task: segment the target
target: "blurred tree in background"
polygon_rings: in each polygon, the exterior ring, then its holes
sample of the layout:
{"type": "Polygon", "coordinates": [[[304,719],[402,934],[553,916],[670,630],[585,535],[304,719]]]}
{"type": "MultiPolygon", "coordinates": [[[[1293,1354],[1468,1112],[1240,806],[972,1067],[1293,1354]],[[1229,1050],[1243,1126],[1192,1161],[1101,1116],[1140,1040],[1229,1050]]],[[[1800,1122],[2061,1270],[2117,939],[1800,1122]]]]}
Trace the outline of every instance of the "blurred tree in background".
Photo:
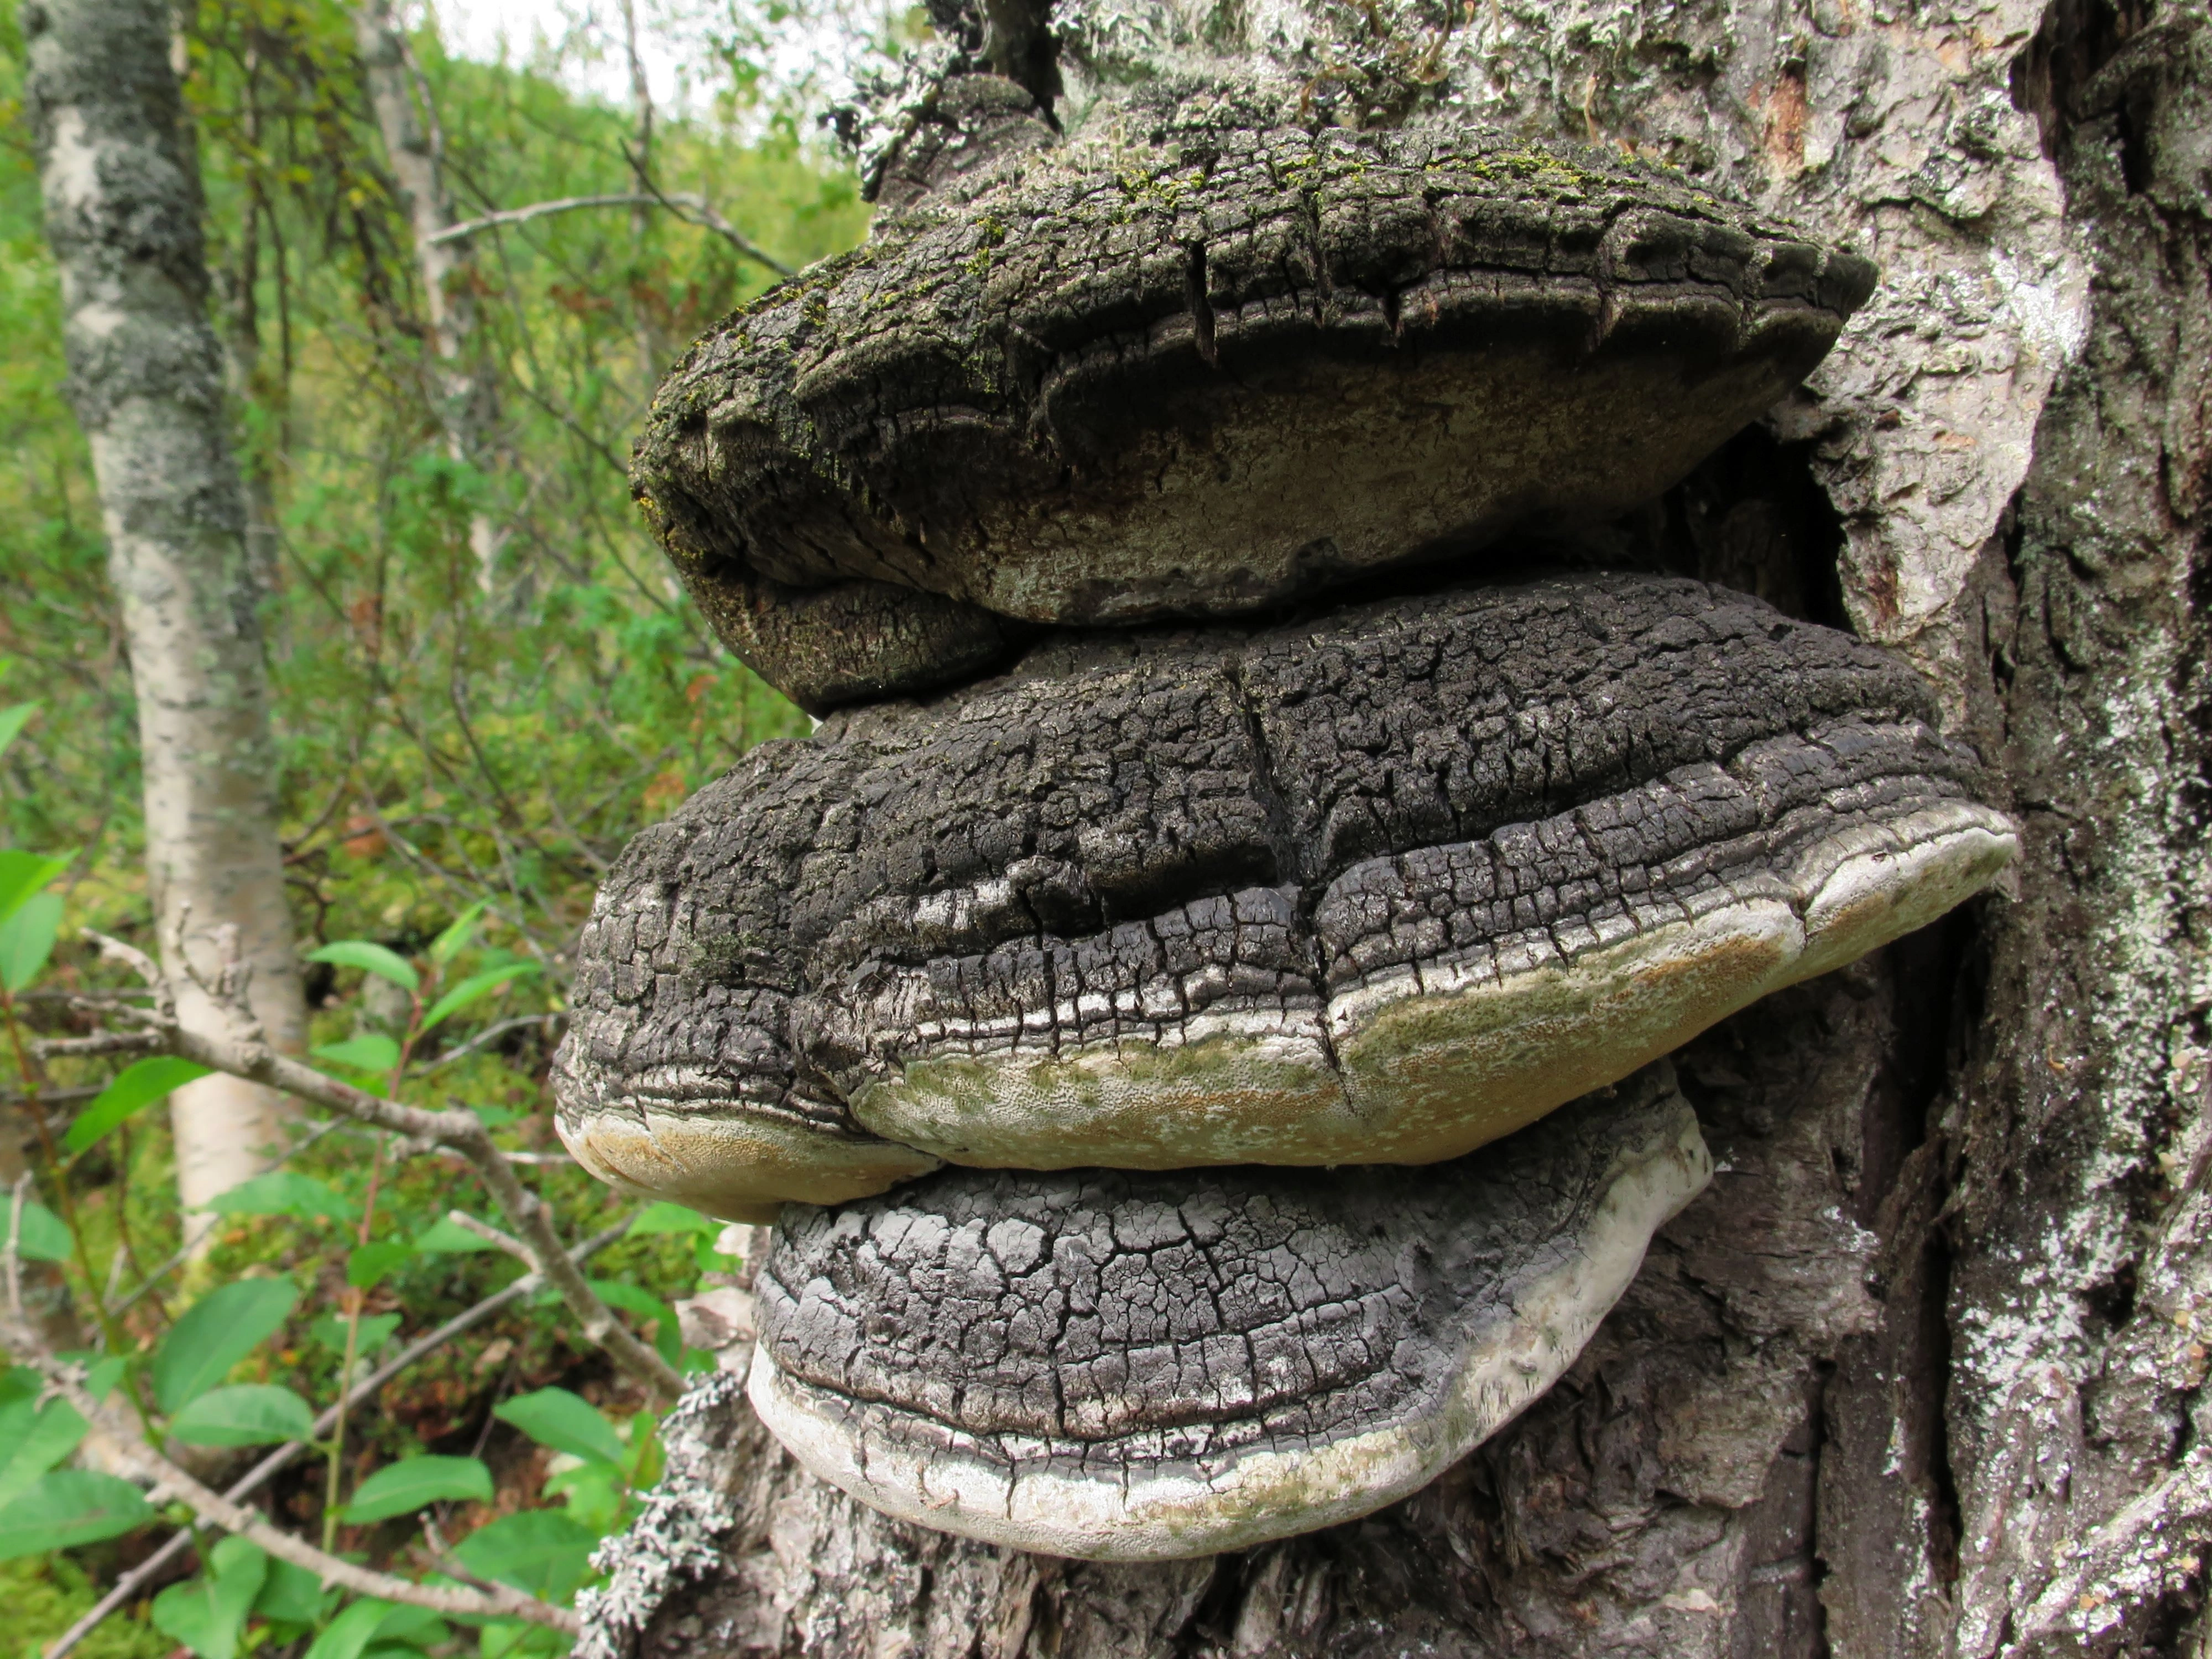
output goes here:
{"type": "MultiPolygon", "coordinates": [[[[433,17],[342,0],[204,0],[179,9],[175,53],[205,191],[207,240],[273,694],[283,855],[320,1066],[426,1108],[470,1108],[556,1205],[569,1239],[599,1238],[594,1282],[664,1357],[685,1363],[668,1303],[736,1261],[719,1231],[665,1205],[641,1217],[566,1163],[549,1130],[542,1074],[559,1030],[571,941],[615,850],[754,744],[807,724],[717,644],[652,547],[627,498],[626,452],[662,367],[711,320],[865,229],[853,179],[804,123],[794,41],[890,42],[912,23],[848,0],[803,11],[745,0],[675,0],[568,15],[532,54],[483,62],[448,52],[433,17]],[[681,64],[683,94],[656,106],[638,58],[681,64]],[[447,1018],[425,1024],[440,986],[483,987],[447,1018]]],[[[1,966],[14,1066],[0,1065],[0,1175],[68,1219],[70,1245],[21,1251],[55,1341],[159,1370],[193,1306],[232,1281],[289,1280],[263,1340],[210,1375],[327,1401],[339,1383],[520,1279],[522,1265],[444,1226],[454,1166],[354,1125],[309,1117],[281,1173],[237,1189],[206,1261],[185,1266],[167,1129],[85,1037],[82,998],[130,994],[77,939],[88,926],[151,951],[132,690],[85,443],[65,400],[58,286],[21,104],[24,40],[11,4],[0,33],[0,707],[37,706],[0,752],[0,849],[63,857],[54,955],[1,966]]],[[[433,1510],[459,1545],[492,1520],[556,1511],[578,1538],[617,1526],[654,1468],[647,1398],[541,1293],[514,1297],[400,1373],[345,1431],[341,1549],[405,1571],[411,1510],[380,1518],[362,1483],[425,1451],[480,1462],[495,1485],[478,1496],[465,1478],[433,1510]],[[514,1405],[550,1389],[571,1392],[621,1431],[599,1457],[590,1425],[567,1436],[514,1405]]],[[[161,1569],[78,1652],[220,1658],[264,1649],[447,1653],[459,1637],[402,1619],[375,1629],[208,1534],[161,1569]]],[[[6,1651],[38,1653],[170,1536],[179,1512],[73,1551],[0,1550],[6,1651]]],[[[306,1460],[266,1486],[268,1513],[312,1534],[326,1498],[323,1469],[306,1460]]],[[[581,1556],[546,1547],[537,1567],[486,1572],[560,1601],[574,1590],[581,1556]]],[[[0,1522],[43,1470],[0,1444],[0,1522]]],[[[244,1467],[235,1436],[189,1454],[216,1485],[244,1467]]],[[[0,1379],[0,1440],[31,1410],[26,1372],[0,1379]]],[[[488,1656],[526,1638],[519,1626],[482,1633],[488,1656]]]]}

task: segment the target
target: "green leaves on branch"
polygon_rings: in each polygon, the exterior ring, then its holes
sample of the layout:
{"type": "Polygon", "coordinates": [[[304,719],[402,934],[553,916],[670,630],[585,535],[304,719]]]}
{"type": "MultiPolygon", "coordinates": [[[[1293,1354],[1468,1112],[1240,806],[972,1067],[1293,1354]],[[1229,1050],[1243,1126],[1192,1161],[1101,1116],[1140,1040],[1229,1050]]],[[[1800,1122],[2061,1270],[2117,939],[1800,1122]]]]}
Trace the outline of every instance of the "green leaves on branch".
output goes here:
{"type": "Polygon", "coordinates": [[[65,1402],[51,1400],[40,1407],[43,1378],[27,1368],[18,1368],[0,1377],[0,1510],[15,1500],[74,1450],[88,1431],[84,1419],[65,1402]]]}
{"type": "Polygon", "coordinates": [[[72,1122],[61,1141],[65,1151],[75,1154],[87,1150],[139,1111],[166,1097],[179,1087],[209,1074],[209,1068],[172,1055],[139,1059],[118,1075],[72,1122]]]}
{"type": "Polygon", "coordinates": [[[30,719],[39,712],[42,705],[35,701],[0,708],[0,753],[3,753],[19,735],[30,719]]]}
{"type": "Polygon", "coordinates": [[[41,1553],[108,1539],[134,1529],[153,1517],[154,1512],[137,1487],[117,1477],[87,1470],[55,1469],[41,1476],[0,1509],[0,1560],[41,1553]]]}
{"type": "Polygon", "coordinates": [[[346,1278],[349,1286],[363,1291],[373,1288],[416,1254],[414,1244],[404,1240],[377,1242],[355,1248],[347,1255],[346,1278]]]}
{"type": "Polygon", "coordinates": [[[204,1296],[176,1322],[155,1354],[150,1373],[156,1402],[163,1412],[175,1413],[191,1401],[218,1385],[238,1362],[284,1323],[299,1296],[298,1288],[287,1279],[252,1278],[222,1286],[204,1296]]]}
{"type": "Polygon", "coordinates": [[[331,942],[307,954],[307,962],[356,968],[383,978],[413,994],[420,990],[420,976],[410,963],[386,946],[365,940],[346,940],[331,942]]]}
{"type": "MultiPolygon", "coordinates": [[[[69,860],[9,850],[0,852],[0,982],[10,994],[27,988],[44,968],[56,940],[63,910],[61,897],[41,890],[67,868],[69,860]]],[[[20,710],[0,711],[0,721],[20,710]]]]}
{"type": "MultiPolygon", "coordinates": [[[[402,1320],[397,1314],[366,1315],[361,1317],[356,1340],[356,1356],[374,1354],[397,1330],[402,1320]]],[[[334,1352],[343,1354],[346,1346],[348,1320],[341,1315],[327,1315],[316,1318],[310,1326],[311,1334],[334,1352]]]]}
{"type": "Polygon", "coordinates": [[[244,1447],[312,1439],[314,1414],[307,1401],[289,1389],[269,1384],[241,1384],[215,1389],[188,1401],[173,1417],[169,1426],[175,1437],[190,1444],[244,1447]]]}
{"type": "Polygon", "coordinates": [[[377,1471],[362,1482],[341,1515],[348,1523],[366,1524],[413,1512],[436,1502],[465,1500],[489,1502],[494,1494],[489,1468],[477,1458],[427,1455],[404,1459],[377,1471]]]}
{"type": "Polygon", "coordinates": [[[387,1035],[371,1033],[336,1043],[316,1048],[312,1052],[314,1058],[356,1072],[378,1075],[388,1073],[399,1064],[400,1055],[399,1045],[387,1035]]]}
{"type": "Polygon", "coordinates": [[[612,1424],[591,1404],[568,1389],[550,1387],[505,1401],[495,1408],[494,1416],[514,1426],[541,1445],[576,1456],[622,1465],[628,1449],[612,1424]]]}
{"type": "Polygon", "coordinates": [[[495,1520],[469,1535],[453,1550],[454,1558],[469,1571],[556,1602],[565,1602],[588,1573],[590,1555],[598,1540],[595,1534],[556,1511],[539,1510],[522,1511],[495,1520]]]}
{"type": "Polygon", "coordinates": [[[626,1231],[633,1235],[699,1233],[710,1237],[718,1237],[724,1224],[686,1206],[665,1200],[652,1203],[633,1218],[626,1231]]]}
{"type": "Polygon", "coordinates": [[[265,1553],[246,1539],[232,1536],[219,1540],[210,1552],[208,1572],[190,1581],[169,1586],[155,1597],[149,1611],[153,1625],[204,1659],[235,1659],[245,1626],[267,1582],[270,1563],[265,1553]]]}
{"type": "Polygon", "coordinates": [[[337,1616],[307,1650],[307,1659],[358,1659],[374,1644],[376,1653],[399,1657],[413,1650],[398,1643],[430,1647],[449,1639],[452,1632],[445,1621],[426,1609],[398,1606],[373,1597],[355,1601],[337,1616]]]}
{"type": "Polygon", "coordinates": [[[250,1178],[215,1196],[204,1207],[216,1215],[284,1215],[305,1221],[322,1220],[350,1221],[356,1213],[354,1206],[323,1180],[298,1172],[281,1170],[250,1178]]]}
{"type": "Polygon", "coordinates": [[[472,975],[439,998],[425,1015],[421,1030],[426,1031],[477,1001],[519,978],[536,975],[539,970],[538,964],[525,961],[510,963],[472,975]]]}
{"type": "Polygon", "coordinates": [[[70,863],[68,858],[39,855],[12,849],[0,851],[0,921],[13,915],[24,902],[64,872],[70,863]]]}
{"type": "Polygon", "coordinates": [[[71,1254],[71,1239],[64,1223],[36,1200],[25,1199],[19,1224],[14,1218],[15,1201],[12,1196],[0,1200],[0,1239],[4,1239],[10,1226],[15,1230],[18,1255],[25,1261],[57,1262],[68,1261],[71,1254]]]}

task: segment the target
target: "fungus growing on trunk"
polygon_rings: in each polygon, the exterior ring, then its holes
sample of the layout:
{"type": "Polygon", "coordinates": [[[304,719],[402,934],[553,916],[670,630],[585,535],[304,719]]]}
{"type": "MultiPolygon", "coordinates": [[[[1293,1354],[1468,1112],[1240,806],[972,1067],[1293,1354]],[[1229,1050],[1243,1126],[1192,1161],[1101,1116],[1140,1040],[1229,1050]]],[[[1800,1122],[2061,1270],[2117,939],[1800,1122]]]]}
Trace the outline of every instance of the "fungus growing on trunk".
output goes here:
{"type": "Polygon", "coordinates": [[[1620,156],[1455,131],[1370,132],[1195,126],[1164,113],[1149,132],[1118,125],[1061,149],[1024,152],[973,187],[926,198],[862,249],[766,295],[693,345],[657,396],[632,474],[636,497],[693,593],[734,652],[810,710],[949,683],[1005,654],[1022,623],[1112,623],[1250,612],[1387,567],[1462,556],[1520,526],[1603,520],[1659,493],[1803,378],[1873,287],[1874,268],[1620,156]]]}
{"type": "MultiPolygon", "coordinates": [[[[562,1139],[604,1180],[781,1229],[764,1270],[751,1399],[805,1466],[896,1516],[1053,1554],[1150,1559],[1244,1546],[1363,1514],[1423,1484],[1555,1378],[1709,1171],[1694,1116],[1659,1057],[1738,1008],[1927,923],[1998,878],[2018,852],[2014,826],[1977,799],[1978,757],[1937,731],[1926,687],[1887,654],[1737,593],[1645,571],[1522,574],[1539,532],[1608,518],[1660,492],[1813,368],[1873,283],[1872,267],[1639,162],[1423,123],[1345,131],[1281,64],[1210,81],[1060,79],[1112,33],[1094,9],[943,4],[956,41],[868,115],[867,173],[887,208],[871,245],[769,293],[695,345],[659,395],[632,474],[641,507],[715,628],[761,674],[829,719],[811,740],[765,744],[623,854],[586,925],[555,1084],[562,1139]]],[[[1417,105],[1419,58],[1322,56],[1395,120],[1417,105]]],[[[1172,33],[1179,10],[1132,5],[1172,33]]]]}
{"type": "Polygon", "coordinates": [[[906,1519],[1055,1556],[1143,1560],[1208,1553],[1361,1516],[1424,1485],[1553,1382],[1636,1273],[1651,1233],[1705,1187],[1711,1170],[1694,1115],[1663,1064],[1552,1116],[1488,1155],[1409,1170],[1006,1173],[949,1170],[890,1195],[831,1209],[793,1209],[763,1271],[750,1395],[770,1429],[816,1474],[906,1519]]]}

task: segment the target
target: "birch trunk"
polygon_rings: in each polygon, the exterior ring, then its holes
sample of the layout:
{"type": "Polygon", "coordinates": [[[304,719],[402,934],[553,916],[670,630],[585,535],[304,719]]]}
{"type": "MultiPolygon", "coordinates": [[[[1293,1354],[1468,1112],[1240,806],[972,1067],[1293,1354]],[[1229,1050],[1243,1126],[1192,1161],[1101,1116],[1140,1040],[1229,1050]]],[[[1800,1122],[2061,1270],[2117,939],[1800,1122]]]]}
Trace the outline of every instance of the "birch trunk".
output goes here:
{"type": "MultiPolygon", "coordinates": [[[[156,0],[40,0],[20,13],[31,67],[27,85],[49,233],[61,272],[71,398],[90,447],[138,705],[149,884],[164,963],[180,983],[180,1012],[191,1022],[217,1018],[185,969],[212,981],[231,949],[251,970],[251,1004],[272,1042],[296,1050],[303,1039],[304,1010],[278,838],[265,670],[239,469],[228,434],[220,354],[210,319],[198,182],[181,118],[167,8],[156,0]]],[[[204,1237],[211,1219],[194,1208],[264,1168],[289,1112],[280,1095],[234,1079],[211,1077],[178,1091],[171,1103],[187,1237],[204,1237]]]]}
{"type": "MultiPolygon", "coordinates": [[[[494,386],[475,354],[476,308],[470,251],[465,240],[440,241],[437,236],[457,222],[443,176],[442,137],[433,109],[418,107],[408,47],[389,0],[362,0],[354,13],[357,51],[394,186],[411,235],[434,368],[434,404],[447,453],[457,464],[485,467],[495,403],[494,386]]],[[[470,515],[469,538],[479,588],[490,593],[504,536],[494,518],[480,512],[470,515]]]]}
{"type": "MultiPolygon", "coordinates": [[[[729,1378],[702,1389],[674,1423],[670,1480],[628,1541],[580,1654],[667,1656],[1595,1655],[1895,1656],[2200,1654],[2210,1648],[2212,1278],[2212,981],[2207,973],[2212,549],[2212,21],[2199,0],[1785,0],[1478,6],[1452,43],[1450,89],[1473,118],[1626,144],[1768,204],[1882,262],[1884,286],[1807,390],[1692,477],[1622,546],[1854,629],[1909,656],[1941,686],[1954,727],[1978,743],[2027,833],[2019,890],[1739,1015],[1675,1057],[1722,1173],[1655,1243],[1638,1280],[1560,1383],[1427,1490],[1363,1522],[1237,1555],[1137,1568],[1035,1559],[887,1521],[807,1477],[766,1437],[729,1378]]],[[[1064,28],[1111,9],[1056,12],[1064,28]]]]}

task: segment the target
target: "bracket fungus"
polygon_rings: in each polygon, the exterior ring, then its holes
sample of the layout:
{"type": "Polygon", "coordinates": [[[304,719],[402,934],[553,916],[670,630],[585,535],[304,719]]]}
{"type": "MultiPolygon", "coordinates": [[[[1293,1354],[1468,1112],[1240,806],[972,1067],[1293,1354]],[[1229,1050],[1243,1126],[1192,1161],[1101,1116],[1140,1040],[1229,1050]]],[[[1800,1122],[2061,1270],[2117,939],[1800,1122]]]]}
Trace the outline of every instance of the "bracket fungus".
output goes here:
{"type": "Polygon", "coordinates": [[[555,1085],[562,1139],[601,1178],[734,1219],[775,1220],[750,1395],[805,1466],[895,1516],[1053,1554],[1140,1560],[1237,1547],[1358,1516],[1415,1489],[1550,1384],[1635,1273],[1652,1234],[1706,1182],[1707,1154],[1662,1056],[1738,1008],[1927,924],[2003,875],[2018,841],[1914,673],[1883,652],[1729,590],[1645,571],[1532,568],[1528,536],[1616,514],[1660,493],[1814,368],[1874,281],[1869,264],[1641,163],[1419,123],[1351,132],[1301,118],[1280,77],[1194,91],[1139,78],[1076,118],[1049,108],[1038,30],[1006,37],[1030,80],[994,75],[980,12],[972,35],[870,165],[886,207],[872,244],[769,292],[696,344],[659,395],[632,473],[639,502],[702,609],[734,651],[825,721],[809,740],[765,744],[624,852],[586,924],[555,1085]]]}

